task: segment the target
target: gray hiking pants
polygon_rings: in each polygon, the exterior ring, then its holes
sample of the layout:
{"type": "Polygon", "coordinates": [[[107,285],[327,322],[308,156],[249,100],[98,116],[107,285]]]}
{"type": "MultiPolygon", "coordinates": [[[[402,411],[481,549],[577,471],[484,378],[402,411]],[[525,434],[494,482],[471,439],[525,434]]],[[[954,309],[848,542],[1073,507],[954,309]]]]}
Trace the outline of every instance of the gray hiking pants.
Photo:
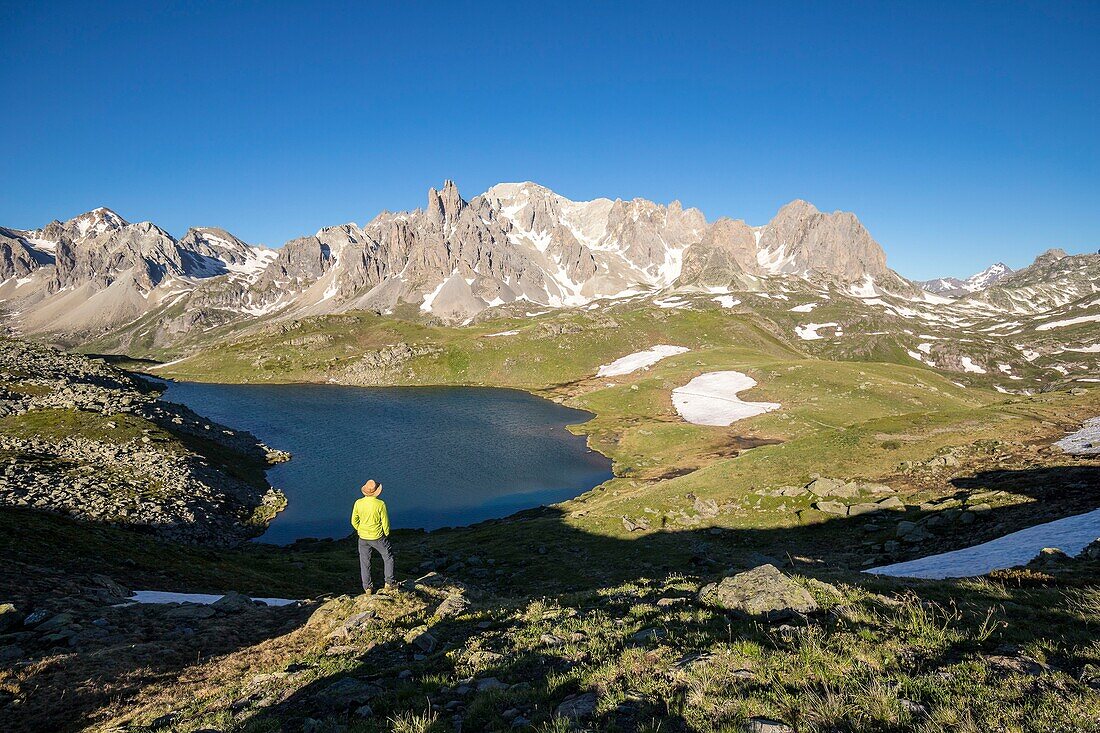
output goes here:
{"type": "Polygon", "coordinates": [[[384,536],[375,540],[358,539],[358,547],[362,585],[364,591],[372,590],[373,586],[371,578],[371,561],[373,552],[377,551],[381,555],[384,566],[384,581],[387,585],[394,583],[394,563],[393,554],[388,537],[384,536]]]}

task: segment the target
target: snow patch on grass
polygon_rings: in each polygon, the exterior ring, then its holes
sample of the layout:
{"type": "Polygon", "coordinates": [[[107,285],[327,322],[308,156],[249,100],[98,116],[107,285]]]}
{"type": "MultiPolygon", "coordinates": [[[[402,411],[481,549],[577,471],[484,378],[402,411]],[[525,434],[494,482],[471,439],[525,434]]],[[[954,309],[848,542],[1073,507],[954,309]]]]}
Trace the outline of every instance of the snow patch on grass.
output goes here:
{"type": "Polygon", "coordinates": [[[657,345],[644,351],[636,352],[620,358],[606,365],[600,365],[596,376],[616,376],[628,374],[643,368],[647,368],[665,358],[690,351],[687,347],[668,345],[657,345]]]}
{"type": "Polygon", "coordinates": [[[738,371],[723,371],[704,374],[694,378],[688,384],[673,390],[672,395],[673,403],[678,413],[687,422],[700,425],[717,426],[727,426],[736,421],[775,410],[781,407],[779,403],[756,402],[744,402],[736,394],[753,387],[758,383],[750,377],[738,371]]]}
{"type": "MultiPolygon", "coordinates": [[[[1072,455],[1100,455],[1100,417],[1087,420],[1081,429],[1054,443],[1064,451],[1072,455]]],[[[1100,533],[1100,526],[1097,531],[1100,533]]]]}
{"type": "Polygon", "coordinates": [[[1073,516],[1027,528],[979,545],[914,560],[870,569],[865,572],[873,574],[906,577],[936,579],[979,576],[995,570],[1023,565],[1035,557],[1043,548],[1055,547],[1072,556],[1077,554],[1100,535],[1100,509],[1087,513],[1073,516]]]}
{"type": "MultiPolygon", "coordinates": [[[[130,603],[153,604],[176,603],[213,604],[225,596],[212,594],[182,593],[158,591],[135,591],[129,600],[130,603]]],[[[293,599],[271,598],[253,598],[252,600],[270,606],[282,606],[289,605],[299,602],[293,599]]]]}

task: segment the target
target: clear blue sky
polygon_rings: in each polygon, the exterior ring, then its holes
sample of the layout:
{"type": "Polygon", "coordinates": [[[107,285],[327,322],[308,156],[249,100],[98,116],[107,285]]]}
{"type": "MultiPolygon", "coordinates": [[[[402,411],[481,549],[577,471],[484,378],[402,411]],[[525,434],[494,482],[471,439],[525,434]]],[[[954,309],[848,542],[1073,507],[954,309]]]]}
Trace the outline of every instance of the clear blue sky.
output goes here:
{"type": "Polygon", "coordinates": [[[1017,268],[1051,245],[1082,253],[1100,248],[1100,3],[913,2],[745,4],[609,3],[326,3],[22,3],[0,0],[0,148],[5,166],[0,184],[0,223],[25,229],[105,204],[131,220],[153,220],[178,237],[191,225],[221,225],[248,241],[275,245],[325,225],[370,220],[379,210],[421,207],[427,187],[452,177],[468,199],[498,181],[535,180],[571,198],[640,197],[700,207],[710,220],[726,214],[761,225],[786,201],[802,197],[827,210],[854,210],[886,249],[891,266],[910,277],[969,273],[998,258],[1017,268]]]}

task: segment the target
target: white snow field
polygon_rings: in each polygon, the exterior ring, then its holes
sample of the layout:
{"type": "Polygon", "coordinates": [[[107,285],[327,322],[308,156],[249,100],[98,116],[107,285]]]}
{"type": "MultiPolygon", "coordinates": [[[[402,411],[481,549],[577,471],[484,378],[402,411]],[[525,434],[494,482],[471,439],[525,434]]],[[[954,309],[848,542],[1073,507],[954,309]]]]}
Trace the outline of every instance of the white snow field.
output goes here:
{"type": "Polygon", "coordinates": [[[777,403],[757,402],[744,402],[736,394],[757,385],[756,381],[745,374],[735,371],[723,371],[704,374],[694,378],[688,384],[673,390],[672,395],[673,403],[679,415],[686,421],[694,424],[712,426],[727,426],[738,420],[779,409],[781,405],[777,403]]]}
{"type": "Polygon", "coordinates": [[[1054,443],[1065,452],[1074,455],[1100,455],[1100,416],[1086,421],[1081,429],[1054,443]]]}
{"type": "MultiPolygon", "coordinates": [[[[224,597],[223,595],[211,594],[183,593],[156,591],[134,591],[128,603],[154,604],[177,603],[212,604],[224,597]]],[[[276,598],[253,598],[253,600],[269,606],[281,606],[290,605],[298,602],[297,600],[276,598]]]]}
{"type": "Polygon", "coordinates": [[[665,358],[690,351],[686,347],[667,345],[657,345],[643,351],[636,352],[620,358],[606,365],[601,365],[597,373],[599,377],[624,375],[652,365],[665,358]]]}
{"type": "Polygon", "coordinates": [[[485,335],[486,338],[501,337],[516,335],[521,332],[518,330],[508,330],[504,331],[485,335]]]}
{"type": "Polygon", "coordinates": [[[720,295],[711,299],[725,308],[732,308],[741,303],[741,301],[730,295],[720,295]]]}
{"type": "Polygon", "coordinates": [[[1027,528],[976,546],[913,560],[870,569],[865,571],[873,574],[916,578],[937,579],[979,576],[997,569],[1008,568],[1026,564],[1044,548],[1057,548],[1071,556],[1076,555],[1094,540],[1100,538],[1100,508],[1091,512],[1072,516],[1027,528]]]}

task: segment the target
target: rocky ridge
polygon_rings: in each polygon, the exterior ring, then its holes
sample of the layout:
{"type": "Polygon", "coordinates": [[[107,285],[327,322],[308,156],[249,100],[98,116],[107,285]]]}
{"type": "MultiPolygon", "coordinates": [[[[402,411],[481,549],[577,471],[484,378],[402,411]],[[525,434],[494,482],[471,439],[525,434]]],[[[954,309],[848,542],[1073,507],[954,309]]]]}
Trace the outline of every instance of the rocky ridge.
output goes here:
{"type": "Polygon", "coordinates": [[[9,328],[18,333],[51,333],[78,341],[111,331],[153,313],[158,315],[146,337],[163,344],[186,332],[265,317],[298,317],[360,309],[384,313],[407,307],[411,312],[450,322],[467,320],[487,309],[510,304],[557,308],[583,305],[598,299],[669,288],[703,288],[734,283],[757,287],[767,277],[823,277],[851,283],[873,278],[903,283],[887,269],[884,252],[852,213],[822,213],[805,201],[790,202],[766,225],[754,227],[725,218],[709,224],[701,212],[674,202],[666,206],[642,199],[572,201],[532,182],[499,184],[467,202],[451,180],[429,190],[425,208],[400,213],[382,212],[362,227],[352,223],[320,229],[315,235],[293,239],[276,251],[246,244],[221,228],[195,227],[178,240],[150,222],[132,224],[104,208],[34,230],[0,229],[0,299],[8,303],[9,328]]]}
{"type": "Polygon", "coordinates": [[[265,446],[253,436],[208,421],[182,406],[158,401],[159,389],[94,359],[18,341],[0,340],[0,380],[4,384],[0,408],[0,504],[66,514],[80,519],[142,527],[166,539],[197,544],[232,545],[259,533],[284,503],[282,495],[257,477],[233,473],[224,462],[205,454],[211,450],[228,452],[261,476],[264,466],[290,457],[265,446]]]}

